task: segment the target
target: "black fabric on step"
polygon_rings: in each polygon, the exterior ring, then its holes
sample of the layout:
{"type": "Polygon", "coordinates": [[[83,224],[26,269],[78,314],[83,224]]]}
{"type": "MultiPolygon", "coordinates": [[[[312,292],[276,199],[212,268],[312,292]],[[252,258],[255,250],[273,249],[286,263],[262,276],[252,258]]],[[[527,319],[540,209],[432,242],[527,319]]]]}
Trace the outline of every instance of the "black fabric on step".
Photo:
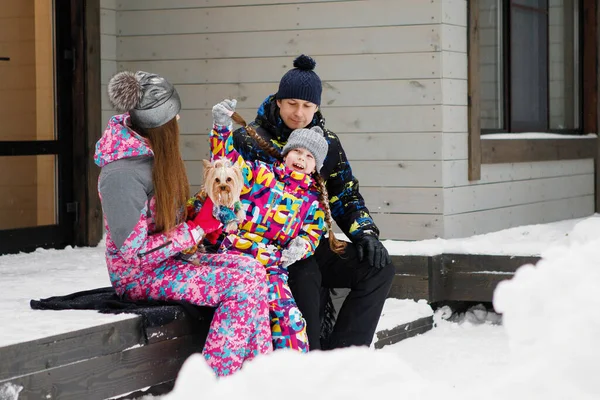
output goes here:
{"type": "Polygon", "coordinates": [[[181,317],[184,313],[194,320],[210,322],[214,313],[214,308],[198,306],[183,302],[171,302],[147,300],[143,301],[132,301],[121,299],[112,287],[105,287],[59,296],[55,296],[43,299],[30,301],[30,308],[41,310],[67,310],[71,309],[84,310],[96,310],[102,313],[112,314],[129,313],[141,315],[145,328],[165,325],[181,317]]]}

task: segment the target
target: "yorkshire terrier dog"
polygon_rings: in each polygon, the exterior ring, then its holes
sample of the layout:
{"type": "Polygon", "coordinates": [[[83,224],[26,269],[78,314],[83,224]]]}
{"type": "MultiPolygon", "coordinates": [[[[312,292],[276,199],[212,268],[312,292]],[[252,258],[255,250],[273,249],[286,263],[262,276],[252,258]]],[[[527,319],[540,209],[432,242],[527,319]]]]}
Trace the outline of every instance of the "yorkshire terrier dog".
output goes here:
{"type": "MultiPolygon", "coordinates": [[[[243,187],[243,176],[240,168],[224,157],[211,162],[207,160],[203,160],[204,168],[204,184],[200,191],[187,202],[188,219],[193,219],[198,213],[205,202],[207,197],[211,199],[213,206],[212,214],[223,224],[223,230],[227,233],[231,233],[236,231],[238,227],[238,223],[244,219],[245,215],[240,202],[240,194],[243,187]]],[[[199,252],[205,252],[204,246],[200,244],[182,252],[182,258],[193,263],[198,263],[194,255],[199,252]]]]}
{"type": "Polygon", "coordinates": [[[213,215],[223,223],[225,232],[230,233],[237,230],[238,223],[244,219],[244,212],[241,207],[240,194],[244,183],[242,173],[240,168],[224,157],[213,161],[203,160],[204,170],[204,184],[202,189],[199,193],[200,200],[202,201],[208,196],[212,201],[214,205],[213,215]]]}

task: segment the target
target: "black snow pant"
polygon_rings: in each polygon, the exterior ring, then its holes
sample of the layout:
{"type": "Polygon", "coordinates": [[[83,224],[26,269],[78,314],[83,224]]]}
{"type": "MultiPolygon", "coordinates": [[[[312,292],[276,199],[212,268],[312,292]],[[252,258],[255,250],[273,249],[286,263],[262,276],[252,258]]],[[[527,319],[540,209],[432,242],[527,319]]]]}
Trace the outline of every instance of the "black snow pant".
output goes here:
{"type": "Polygon", "coordinates": [[[289,266],[289,285],[296,302],[306,321],[310,350],[323,350],[354,346],[367,346],[371,344],[380,315],[392,283],[395,269],[391,263],[381,269],[370,266],[366,258],[359,262],[354,244],[349,243],[341,257],[330,250],[328,239],[323,237],[314,255],[289,266]],[[321,318],[324,306],[321,288],[346,288],[351,289],[340,310],[328,341],[321,346],[321,318]]]}

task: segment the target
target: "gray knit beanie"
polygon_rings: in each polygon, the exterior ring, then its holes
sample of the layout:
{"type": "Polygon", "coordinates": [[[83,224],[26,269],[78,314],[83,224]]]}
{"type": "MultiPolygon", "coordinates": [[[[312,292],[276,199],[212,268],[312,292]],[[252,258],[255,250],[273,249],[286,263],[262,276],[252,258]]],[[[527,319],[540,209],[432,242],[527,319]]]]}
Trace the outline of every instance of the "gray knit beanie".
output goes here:
{"type": "Polygon", "coordinates": [[[300,148],[304,148],[311,152],[315,159],[317,172],[320,172],[328,151],[328,143],[324,136],[323,130],[319,126],[315,126],[309,129],[304,128],[302,129],[297,129],[292,132],[286,144],[283,149],[282,154],[284,156],[293,149],[300,148]]]}
{"type": "Polygon", "coordinates": [[[108,86],[108,93],[109,99],[114,108],[121,112],[129,112],[133,125],[142,128],[155,128],[163,125],[175,117],[179,112],[181,108],[180,98],[174,86],[165,79],[156,74],[141,71],[135,72],[125,71],[118,73],[110,79],[108,86]]]}

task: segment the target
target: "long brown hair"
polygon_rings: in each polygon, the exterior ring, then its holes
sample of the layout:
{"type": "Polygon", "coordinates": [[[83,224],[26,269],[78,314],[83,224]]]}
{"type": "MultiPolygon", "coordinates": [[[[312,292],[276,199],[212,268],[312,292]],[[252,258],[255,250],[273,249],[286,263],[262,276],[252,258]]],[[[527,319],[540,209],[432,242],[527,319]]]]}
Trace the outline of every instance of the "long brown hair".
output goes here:
{"type": "Polygon", "coordinates": [[[155,220],[156,232],[170,232],[178,222],[178,213],[182,211],[181,221],[185,220],[187,212],[185,205],[190,194],[187,176],[179,146],[179,125],[175,117],[163,125],[155,128],[139,128],[133,127],[135,131],[147,139],[154,154],[154,162],[152,174],[154,193],[156,200],[156,211],[155,220]]]}
{"type": "MultiPolygon", "coordinates": [[[[345,250],[347,243],[336,238],[332,228],[333,221],[329,204],[329,198],[327,190],[326,191],[325,181],[316,169],[311,175],[315,182],[317,190],[319,194],[319,203],[325,214],[325,222],[327,227],[329,244],[331,250],[337,254],[343,254],[345,250]]],[[[235,122],[245,128],[248,133],[257,143],[261,149],[274,158],[283,161],[283,157],[281,153],[267,141],[260,136],[252,127],[247,125],[246,121],[236,112],[234,112],[231,118],[235,122]]]]}

